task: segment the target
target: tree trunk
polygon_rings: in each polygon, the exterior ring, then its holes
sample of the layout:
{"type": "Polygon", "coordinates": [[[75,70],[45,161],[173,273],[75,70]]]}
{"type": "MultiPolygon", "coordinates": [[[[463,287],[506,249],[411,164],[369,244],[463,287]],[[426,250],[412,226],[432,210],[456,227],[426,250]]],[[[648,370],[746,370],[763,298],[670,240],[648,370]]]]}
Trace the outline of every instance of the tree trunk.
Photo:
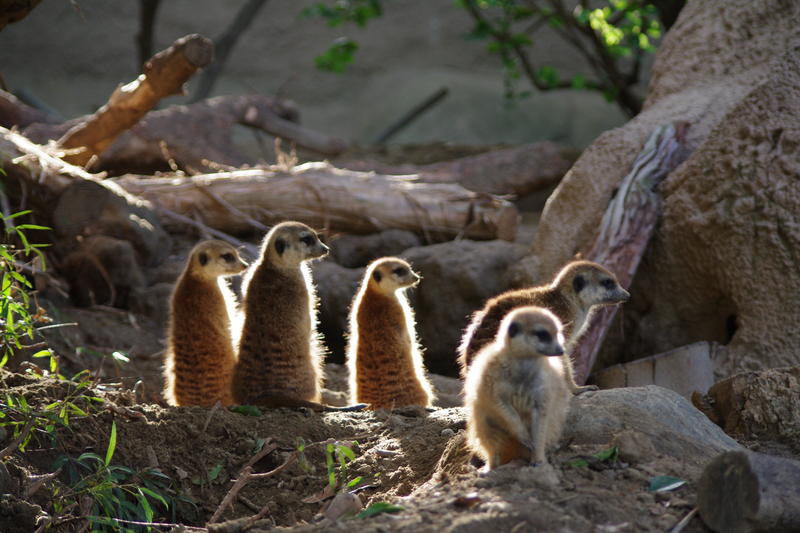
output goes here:
{"type": "Polygon", "coordinates": [[[350,233],[369,233],[391,228],[406,229],[422,235],[430,241],[447,240],[455,237],[514,240],[518,221],[517,209],[510,202],[488,194],[471,192],[455,184],[429,184],[407,177],[358,172],[335,168],[325,163],[310,163],[285,171],[255,169],[189,177],[173,177],[153,178],[137,176],[127,176],[113,180],[129,192],[151,201],[154,205],[185,216],[195,216],[205,225],[231,234],[253,228],[252,220],[262,224],[272,224],[288,219],[300,220],[315,227],[350,233]]]}
{"type": "Polygon", "coordinates": [[[213,55],[213,45],[210,40],[195,33],[179,39],[169,48],[157,54],[145,64],[143,74],[136,80],[116,89],[107,103],[85,121],[70,129],[58,142],[61,148],[75,151],[64,156],[65,161],[78,165],[84,166],[96,155],[101,153],[123,132],[135,124],[164,97],[176,94],[182,94],[184,84],[197,70],[209,63],[213,55]]]}
{"type": "Polygon", "coordinates": [[[702,520],[712,529],[721,533],[769,532],[774,533],[800,531],[800,462],[748,451],[731,451],[719,455],[708,464],[700,478],[697,489],[697,503],[702,520]]]}
{"type": "MultiPolygon", "coordinates": [[[[601,264],[615,273],[622,287],[629,288],[654,230],[660,211],[660,198],[655,188],[668,174],[688,157],[689,153],[684,144],[689,123],[677,123],[659,127],[649,138],[634,162],[632,170],[624,177],[603,218],[598,236],[583,257],[601,264]]],[[[585,382],[616,312],[617,306],[603,308],[595,314],[591,324],[571,356],[574,364],[576,381],[580,384],[585,382]]]]}

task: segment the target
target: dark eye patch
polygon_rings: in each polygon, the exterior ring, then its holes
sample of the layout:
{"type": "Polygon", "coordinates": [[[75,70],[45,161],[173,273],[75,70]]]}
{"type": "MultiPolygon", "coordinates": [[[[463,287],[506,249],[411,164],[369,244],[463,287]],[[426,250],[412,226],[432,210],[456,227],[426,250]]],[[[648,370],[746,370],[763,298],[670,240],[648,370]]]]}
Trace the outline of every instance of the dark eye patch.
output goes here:
{"type": "Polygon", "coordinates": [[[393,273],[398,276],[400,277],[404,276],[408,274],[408,269],[404,267],[398,267],[394,269],[393,268],[393,273]]]}
{"type": "Polygon", "coordinates": [[[373,277],[376,282],[380,282],[382,278],[380,271],[376,270],[374,271],[373,272],[373,277]]]}
{"type": "Polygon", "coordinates": [[[605,289],[612,290],[615,288],[616,284],[612,279],[603,279],[602,281],[601,279],[601,284],[605,289]]]}
{"type": "Polygon", "coordinates": [[[221,255],[221,258],[225,261],[229,263],[230,263],[234,262],[235,259],[233,254],[231,253],[226,253],[221,255]]]}
{"type": "Polygon", "coordinates": [[[278,254],[282,255],[285,249],[287,244],[285,240],[281,238],[280,238],[276,240],[275,244],[275,248],[278,254]]]}
{"type": "Polygon", "coordinates": [[[535,330],[534,335],[535,333],[535,335],[539,341],[547,343],[552,341],[552,335],[548,332],[545,330],[535,330]]]}
{"type": "Polygon", "coordinates": [[[304,235],[306,236],[301,237],[300,241],[304,244],[308,246],[310,246],[314,243],[314,239],[313,237],[309,235],[304,235]]]}
{"type": "Polygon", "coordinates": [[[573,280],[573,287],[576,293],[578,293],[585,287],[586,283],[586,281],[582,275],[577,275],[573,280]]]}
{"type": "Polygon", "coordinates": [[[518,323],[514,322],[513,322],[509,325],[508,332],[508,336],[509,338],[513,338],[518,335],[520,331],[520,327],[518,323]]]}
{"type": "Polygon", "coordinates": [[[208,262],[209,259],[207,254],[205,252],[201,252],[198,257],[199,263],[200,261],[201,266],[205,266],[208,262]]]}

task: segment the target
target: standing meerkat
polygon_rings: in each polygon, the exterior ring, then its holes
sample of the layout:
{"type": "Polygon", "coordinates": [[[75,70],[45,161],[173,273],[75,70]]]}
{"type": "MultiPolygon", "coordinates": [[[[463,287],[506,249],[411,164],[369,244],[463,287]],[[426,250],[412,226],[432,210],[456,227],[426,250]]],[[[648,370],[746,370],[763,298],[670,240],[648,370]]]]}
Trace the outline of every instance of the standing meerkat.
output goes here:
{"type": "Polygon", "coordinates": [[[429,407],[435,398],[424,367],[415,329],[414,314],[403,290],[417,284],[420,279],[407,262],[393,256],[375,260],[367,266],[363,280],[352,304],[349,321],[349,338],[347,354],[349,377],[350,398],[352,403],[367,403],[372,410],[415,405],[429,407]]]}
{"type": "Polygon", "coordinates": [[[267,407],[296,407],[301,406],[320,408],[321,370],[323,350],[316,327],[317,300],[311,275],[307,262],[328,254],[328,247],[322,243],[314,230],[300,222],[284,222],[273,227],[264,238],[259,258],[247,272],[243,281],[243,320],[238,349],[238,359],[234,373],[232,387],[233,398],[236,403],[257,405],[267,407]]]}
{"type": "Polygon", "coordinates": [[[166,383],[164,394],[168,404],[179,406],[191,405],[211,407],[219,400],[224,406],[232,403],[230,388],[235,359],[231,336],[231,317],[228,311],[235,306],[233,293],[222,278],[243,272],[247,265],[240,258],[236,249],[225,241],[211,240],[196,245],[190,253],[185,267],[178,279],[171,296],[168,332],[168,345],[165,357],[165,372],[166,383]]]}
{"type": "MultiPolygon", "coordinates": [[[[458,359],[463,378],[467,375],[469,365],[479,350],[493,340],[505,315],[514,308],[524,306],[535,306],[547,309],[557,317],[562,325],[565,339],[565,351],[570,354],[589,324],[591,314],[597,306],[614,305],[629,300],[630,294],[620,286],[615,275],[597,263],[586,261],[574,261],[564,266],[550,284],[506,292],[489,300],[482,309],[474,314],[458,349],[458,359]]],[[[575,394],[597,389],[596,385],[578,386],[574,380],[571,361],[568,355],[565,359],[565,377],[570,391],[575,394]]]]}
{"type": "Polygon", "coordinates": [[[557,445],[565,421],[571,396],[566,384],[563,351],[561,326],[557,318],[546,309],[534,307],[520,307],[508,314],[501,324],[495,341],[479,351],[469,369],[465,384],[465,401],[468,425],[468,440],[471,446],[486,462],[489,470],[515,459],[522,459],[537,464],[546,463],[546,451],[557,445]]]}

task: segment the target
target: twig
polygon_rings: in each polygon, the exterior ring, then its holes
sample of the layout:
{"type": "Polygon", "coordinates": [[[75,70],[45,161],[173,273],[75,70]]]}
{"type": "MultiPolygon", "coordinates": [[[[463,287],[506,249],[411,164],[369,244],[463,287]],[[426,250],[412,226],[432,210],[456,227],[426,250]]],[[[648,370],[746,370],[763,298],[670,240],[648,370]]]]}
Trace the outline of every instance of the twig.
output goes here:
{"type": "Polygon", "coordinates": [[[237,499],[237,500],[254,513],[257,513],[262,509],[248,498],[240,494],[237,499]]]}
{"type": "Polygon", "coordinates": [[[205,422],[202,431],[204,433],[207,431],[208,427],[213,416],[221,406],[221,401],[217,400],[211,409],[205,422]]]}
{"type": "Polygon", "coordinates": [[[175,212],[162,206],[158,206],[158,211],[180,222],[190,225],[217,238],[225,241],[237,247],[245,248],[254,258],[260,255],[258,247],[240,240],[232,236],[220,231],[207,226],[200,222],[175,212]]]}
{"type": "Polygon", "coordinates": [[[446,97],[449,91],[446,87],[442,87],[410,110],[399,119],[388,127],[375,139],[374,144],[380,145],[384,144],[392,137],[446,97]]]}
{"type": "Polygon", "coordinates": [[[197,527],[185,525],[183,524],[171,523],[148,522],[127,520],[116,518],[111,518],[111,520],[121,524],[137,525],[147,527],[174,528],[182,528],[183,531],[188,532],[207,532],[206,528],[197,527]]]}
{"type": "Polygon", "coordinates": [[[32,429],[35,423],[35,419],[31,418],[26,424],[18,437],[7,446],[0,452],[0,458],[4,457],[13,453],[16,451],[21,442],[25,440],[32,429]]]}
{"type": "Polygon", "coordinates": [[[283,464],[268,472],[254,474],[252,473],[248,476],[252,479],[263,479],[274,476],[293,464],[298,458],[298,452],[294,451],[287,457],[283,464]]]}
{"type": "Polygon", "coordinates": [[[670,533],[680,533],[688,524],[697,512],[699,508],[695,507],[682,519],[670,530],[670,533]]]}
{"type": "Polygon", "coordinates": [[[60,468],[55,471],[47,474],[28,476],[26,480],[31,483],[25,488],[25,499],[27,499],[34,495],[44,483],[54,478],[60,474],[62,468],[60,468]]]}
{"type": "Polygon", "coordinates": [[[261,509],[258,513],[250,517],[245,523],[241,529],[245,531],[257,521],[272,513],[271,512],[268,504],[272,502],[267,502],[261,509]]]}
{"type": "Polygon", "coordinates": [[[273,443],[271,438],[268,438],[263,445],[261,450],[252,457],[243,467],[253,466],[264,457],[279,447],[273,443]]]}

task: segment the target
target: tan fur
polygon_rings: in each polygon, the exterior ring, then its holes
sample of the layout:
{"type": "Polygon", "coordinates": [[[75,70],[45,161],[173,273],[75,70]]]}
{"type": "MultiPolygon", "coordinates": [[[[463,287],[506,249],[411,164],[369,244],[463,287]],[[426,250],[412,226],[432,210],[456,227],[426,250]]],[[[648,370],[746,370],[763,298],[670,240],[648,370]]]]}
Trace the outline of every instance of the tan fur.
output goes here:
{"type": "Polygon", "coordinates": [[[546,463],[546,453],[558,443],[566,417],[571,395],[566,385],[561,327],[556,317],[544,308],[522,307],[514,310],[502,321],[495,341],[481,349],[470,367],[465,383],[465,401],[468,425],[467,432],[470,445],[487,463],[488,468],[492,469],[515,459],[536,463],[546,463]]]}
{"type": "Polygon", "coordinates": [[[376,260],[367,267],[363,281],[351,307],[347,357],[350,382],[350,397],[352,403],[368,403],[373,410],[414,405],[429,407],[434,397],[424,366],[415,330],[414,314],[404,293],[405,288],[416,285],[419,279],[405,260],[389,257],[376,260]]]}
{"type": "Polygon", "coordinates": [[[193,405],[211,407],[219,400],[224,406],[232,404],[230,385],[235,361],[234,350],[231,338],[229,309],[234,298],[223,277],[240,273],[247,266],[240,258],[235,248],[222,241],[212,240],[199,243],[192,251],[172,293],[164,374],[166,379],[164,395],[170,405],[193,405]]]}
{"type": "Polygon", "coordinates": [[[329,251],[310,227],[298,222],[285,222],[276,226],[265,236],[259,258],[247,272],[243,285],[243,322],[238,349],[238,359],[233,378],[233,397],[235,402],[269,407],[286,406],[319,406],[322,372],[323,349],[316,328],[317,300],[307,261],[324,256],[329,251]]]}
{"type": "MultiPolygon", "coordinates": [[[[597,263],[586,261],[575,261],[566,265],[551,283],[547,285],[510,291],[488,300],[484,308],[474,314],[458,348],[458,356],[462,377],[466,376],[470,363],[480,349],[495,338],[499,325],[508,312],[519,306],[535,306],[547,309],[557,317],[563,326],[566,353],[571,353],[590,322],[590,317],[596,306],[613,305],[626,301],[631,295],[619,285],[615,275],[597,263]],[[578,292],[575,285],[577,277],[583,281],[584,286],[578,292]]],[[[565,360],[567,384],[573,393],[595,390],[595,386],[578,386],[574,381],[571,361],[568,356],[565,360]]]]}

